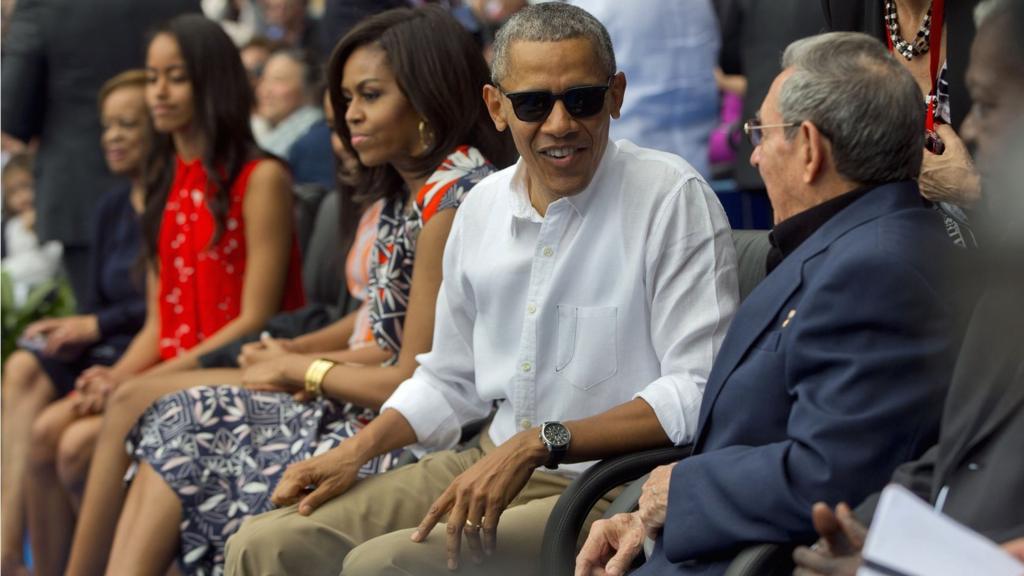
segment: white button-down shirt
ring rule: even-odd
[[[677,444],[693,439],[702,395],[713,360],[738,304],[736,257],[727,220],[715,194],[693,168],[679,157],[622,142],[609,143],[590,185],[579,194],[552,201],[543,217],[530,205],[523,162],[483,179],[460,207],[450,234],[443,260],[444,280],[438,298],[432,351],[417,357],[420,366],[381,408],[399,410],[417,434],[416,452],[447,449],[456,445],[463,425],[487,417],[494,402],[498,408],[488,433],[497,446],[518,432],[551,420],[566,421],[593,416],[639,396],[652,407],[668,437]],[[586,464],[561,466],[566,473],[579,472]]]

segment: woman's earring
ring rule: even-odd
[[[419,136],[421,148],[424,151],[429,148],[433,138],[425,120],[421,120],[418,125]]]

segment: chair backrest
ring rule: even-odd
[[[303,279],[308,302],[313,303],[320,303],[331,306],[339,305],[339,294],[345,290],[344,256],[339,245],[339,201],[337,192],[328,192],[319,204],[311,228],[303,259]]]
[[[301,253],[304,259],[307,252],[308,244],[314,229],[321,202],[328,195],[328,191],[318,184],[297,184],[293,188],[294,226]]]
[[[756,286],[766,276],[766,258],[771,247],[768,238],[768,230],[733,230],[732,234],[737,256],[739,287],[741,300],[745,299]]]

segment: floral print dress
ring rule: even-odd
[[[370,410],[322,397],[305,403],[295,401],[289,394],[253,391],[231,386],[196,387],[165,396],[148,408],[127,438],[128,453],[151,466],[178,495],[182,505],[178,561],[185,574],[222,575],[225,543],[247,517],[272,510],[271,493],[287,466],[330,450],[353,435],[376,415]],[[368,216],[378,219],[372,247],[367,251],[358,244],[368,236],[359,233],[347,264],[353,265],[353,254],[367,254],[362,260],[367,268],[364,305],[358,314],[371,330],[356,330],[351,345],[365,345],[367,338],[397,356],[411,283],[416,240],[424,224],[437,212],[458,206],[468,191],[495,168],[474,148],[464,146],[455,150],[433,173],[411,203],[405,198],[378,204],[363,217],[361,228],[366,226]],[[400,450],[371,459],[360,471],[360,477],[383,472],[394,466]]]

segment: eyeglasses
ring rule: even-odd
[[[760,118],[755,117],[750,119],[743,124],[743,131],[747,136],[750,143],[755,147],[759,146],[763,139],[763,130],[767,128],[786,128],[798,125],[794,122],[775,124],[770,124],[766,125],[762,124]]]
[[[574,87],[557,94],[547,91],[527,91],[507,93],[498,86],[499,91],[510,100],[516,117],[523,122],[541,122],[549,115],[556,101],[561,100],[569,114],[575,118],[585,118],[593,116],[600,112],[604,104],[604,97],[610,86],[613,77],[609,77],[607,84],[603,85]]]

